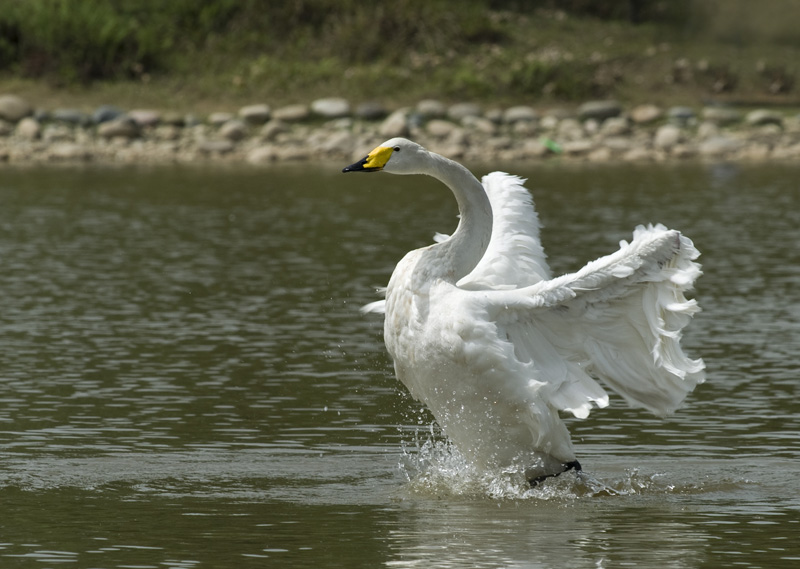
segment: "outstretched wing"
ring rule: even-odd
[[[540,225],[530,192],[524,187],[525,179],[502,172],[492,172],[481,179],[490,201],[493,214],[493,225],[491,239],[485,254],[473,271],[458,282],[459,287],[468,290],[507,288],[519,288],[552,278],[540,240]]]
[[[514,291],[484,291],[485,298],[501,332],[513,343],[518,358],[532,363],[537,372],[536,380],[546,383],[539,388],[552,405],[581,417],[588,416],[592,401],[605,407],[605,392],[593,378],[599,378],[634,406],[642,407],[660,416],[673,412],[698,383],[704,381],[704,362],[687,358],[680,345],[681,332],[699,308],[695,300],[687,300],[684,295],[701,273],[699,265],[693,261],[700,255],[687,237],[660,226],[637,227],[630,245],[624,241],[617,252],[592,262],[579,271]]]
[[[502,172],[492,172],[481,179],[490,201],[493,214],[493,227],[489,245],[482,259],[472,272],[457,283],[459,287],[466,290],[501,289],[522,288],[552,277],[540,239],[540,224],[530,192],[524,187],[525,179]],[[362,306],[361,313],[385,313],[385,301],[379,300]],[[450,236],[437,232],[433,237],[436,243],[447,240]],[[385,294],[385,288],[377,290],[379,294]]]

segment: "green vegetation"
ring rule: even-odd
[[[794,62],[800,60],[800,43],[791,23],[800,19],[800,8],[789,8],[780,0],[669,0],[393,0],[389,3],[339,0],[0,0],[0,77],[6,90],[47,92],[50,98],[68,102],[71,97],[113,97],[122,104],[127,99],[160,106],[265,100],[277,104],[330,95],[346,96],[354,101],[377,99],[399,104],[424,97],[494,101],[578,101],[593,97],[615,97],[625,100],[677,101],[711,96],[749,98],[793,98]]]

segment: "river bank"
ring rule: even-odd
[[[246,163],[260,165],[293,161],[336,160],[345,161],[360,157],[381,141],[396,136],[410,137],[432,150],[459,160],[493,162],[556,160],[604,162],[616,161],[723,160],[791,160],[800,158],[800,113],[767,109],[742,110],[724,106],[662,108],[651,103],[627,108],[615,101],[589,101],[577,106],[540,108],[524,105],[492,109],[468,102],[449,105],[429,98],[407,107],[391,109],[377,103],[352,104],[343,98],[327,98],[274,108],[262,103],[245,106],[233,112],[221,111],[202,116],[190,112],[164,112],[148,109],[124,109],[105,105],[90,112],[74,109],[41,109],[16,95],[0,95],[0,164],[78,163],[141,164]]]

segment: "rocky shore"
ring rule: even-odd
[[[497,162],[552,160],[605,162],[618,161],[719,160],[744,161],[791,160],[800,158],[800,114],[764,109],[746,111],[723,106],[662,108],[648,104],[625,108],[616,101],[590,101],[575,107],[541,109],[524,105],[502,108],[484,108],[474,103],[445,104],[436,100],[425,100],[407,108],[389,109],[378,103],[353,104],[337,97],[276,108],[256,103],[231,112],[218,112],[202,117],[193,114],[103,106],[90,112],[74,109],[41,109],[14,94],[0,94],[0,164],[76,163],[133,164],[206,163],[210,162],[263,164],[315,160],[346,161],[361,157],[379,142],[395,136],[407,136],[441,154],[464,161]]]

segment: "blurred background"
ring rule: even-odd
[[[226,98],[233,103],[260,97],[278,105],[330,95],[399,104],[430,97],[490,100],[500,103],[518,101],[575,101],[610,96],[626,102],[688,104],[709,99],[752,104],[793,104],[798,101],[796,79],[800,48],[800,3],[790,0],[464,0],[395,0],[383,4],[350,0],[170,0],[0,0],[0,88],[67,104],[70,96],[127,99],[164,106],[164,101],[197,105]]]

